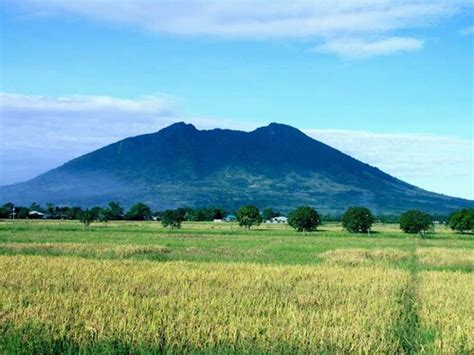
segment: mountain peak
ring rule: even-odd
[[[300,135],[303,134],[301,131],[291,126],[284,124],[272,122],[269,125],[256,129],[255,132],[261,132],[268,133],[273,135],[280,134],[296,134]]]
[[[197,128],[192,124],[181,121],[182,122],[177,122],[172,124],[169,126],[165,127],[162,131],[171,131],[175,132],[188,131],[197,131]]]

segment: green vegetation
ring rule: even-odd
[[[257,207],[250,205],[249,205],[239,208],[236,214],[237,222],[238,220],[239,225],[249,229],[253,226],[255,225],[259,226],[262,221],[262,218],[260,214],[259,210]]]
[[[342,219],[342,226],[347,230],[354,233],[369,233],[372,224],[376,221],[370,210],[364,207],[351,207],[343,214]]]
[[[87,227],[96,220],[98,216],[96,215],[95,211],[87,209],[85,209],[79,213],[79,221],[84,224],[85,227]]]
[[[152,352],[343,353],[472,353],[474,349],[474,275],[474,239],[471,235],[455,233],[446,227],[437,225],[430,240],[399,232],[398,224],[372,225],[372,236],[356,235],[344,230],[339,223],[323,223],[315,232],[299,233],[287,225],[262,224],[249,231],[233,223],[208,223],[182,222],[182,229],[169,229],[154,221],[110,221],[107,226],[95,222],[85,229],[79,221],[17,221],[0,221],[0,353],[148,353]]]
[[[130,220],[149,220],[151,217],[151,211],[150,207],[143,203],[139,202],[139,203],[134,204],[127,213],[126,218]]]
[[[177,228],[181,228],[181,224],[185,219],[185,211],[179,210],[166,210],[160,214],[161,224],[165,227]]]
[[[433,228],[433,224],[432,217],[427,213],[417,210],[409,210],[401,215],[399,220],[400,224],[400,229],[407,233],[413,233],[411,234],[420,233],[425,233]]]
[[[462,233],[467,232],[474,232],[474,209],[462,209],[464,210],[457,211],[451,214],[448,221],[448,225],[454,230],[458,231]]]
[[[317,230],[317,226],[321,223],[321,219],[318,213],[314,208],[307,206],[302,206],[289,213],[288,220],[289,225],[299,232],[308,232]]]

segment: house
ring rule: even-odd
[[[275,217],[270,220],[270,223],[275,224],[280,224],[280,223],[284,224],[288,223],[288,218],[284,216],[278,216],[280,217]]]
[[[232,214],[228,214],[230,215],[226,216],[224,220],[227,222],[232,222],[236,221],[236,216]]]
[[[41,212],[37,211],[30,211],[28,214],[28,218],[31,219],[41,219],[45,218],[45,214]]]

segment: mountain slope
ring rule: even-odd
[[[203,132],[188,124],[176,123],[156,133],[128,138],[73,160],[30,181],[0,188],[0,202],[11,202],[26,204],[33,202],[89,206],[116,200],[128,205],[138,201],[147,203],[158,209],[182,206],[196,206],[219,205],[232,210],[248,202],[262,207],[272,207],[285,211],[302,204],[314,205],[324,213],[337,213],[352,205],[365,205],[377,213],[398,213],[409,208],[419,208],[438,213],[445,213],[466,206],[473,206],[474,202],[428,192],[399,180],[307,136],[298,130],[289,126],[274,123],[249,133],[238,131],[216,129]]]

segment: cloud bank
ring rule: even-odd
[[[474,199],[474,140],[445,136],[422,134],[378,133],[363,131],[331,130],[311,130],[304,130],[310,136],[362,161],[374,166],[400,179],[428,190],[454,196]]]
[[[159,34],[169,34],[183,36],[209,36],[224,39],[270,40],[275,39],[301,39],[313,41],[314,45],[322,51],[350,57],[365,57],[374,55],[416,50],[422,47],[424,40],[414,35],[400,37],[399,32],[413,31],[445,20],[472,6],[472,1],[464,0],[296,0],[232,0],[228,1],[212,0],[76,0],[72,1],[56,0],[7,0],[38,16],[56,16],[69,15],[78,16],[96,21],[130,26]]]

